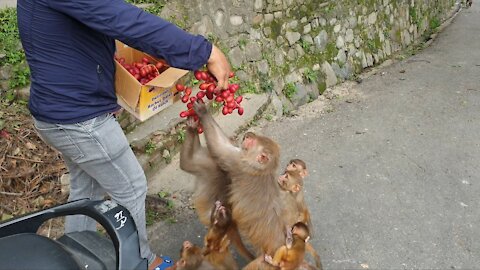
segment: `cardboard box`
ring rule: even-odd
[[[161,70],[159,70],[160,74],[152,80],[143,85],[117,61],[115,61],[116,67],[115,82],[118,104],[141,121],[145,121],[152,116],[168,107],[172,104],[180,99],[175,86],[177,82],[190,71],[175,68],[167,66]],[[147,54],[130,47],[116,40],[116,54],[118,58],[123,57],[126,63],[131,64],[134,62],[141,62],[143,57],[147,57],[152,63],[156,63],[161,60],[153,57]]]

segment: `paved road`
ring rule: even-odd
[[[297,117],[280,119],[265,126],[259,131],[277,140],[282,147],[282,165],[293,157],[299,157],[307,162],[310,173],[305,185],[306,199],[312,212],[316,232],[313,243],[320,253],[325,269],[478,269],[480,265],[480,25],[480,4],[475,4],[471,9],[462,11],[430,47],[412,57],[384,69],[357,85],[343,86],[350,94],[335,100],[323,113],[319,112],[326,102],[316,101],[299,110]],[[205,231],[192,219],[180,219],[178,225],[158,225],[152,229],[154,249],[177,255],[180,240],[199,237]]]

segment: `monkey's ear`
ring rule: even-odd
[[[263,152],[259,155],[258,155],[257,159],[259,163],[263,164],[268,163],[270,158],[269,159],[269,155]]]
[[[299,184],[295,184],[292,188],[292,192],[294,192],[295,193],[300,191],[301,189],[301,185]]]
[[[180,267],[185,267],[186,263],[185,259],[180,259],[182,260],[178,261],[178,263]]]
[[[304,177],[308,176],[308,171],[305,169],[304,169],[300,171],[300,175],[302,178],[306,178]]]

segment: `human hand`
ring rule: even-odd
[[[214,45],[212,45],[212,51],[209,59],[207,63],[207,67],[209,71],[217,80],[217,86],[215,90],[222,90],[228,88],[228,81],[231,70],[230,65],[226,57],[221,50]]]

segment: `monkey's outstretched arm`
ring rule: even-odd
[[[194,156],[201,146],[200,143],[198,134],[196,130],[190,127],[187,127],[186,132],[186,137],[181,149],[180,156],[180,167],[181,169],[190,173],[194,173],[196,170],[196,166]]]
[[[205,138],[206,138],[207,146],[211,154],[218,162],[220,166],[224,169],[228,171],[234,165],[239,161],[240,155],[240,149],[232,144],[230,140],[226,135],[221,129],[213,118],[208,112],[206,107],[204,103],[195,102],[194,108],[203,126]]]

